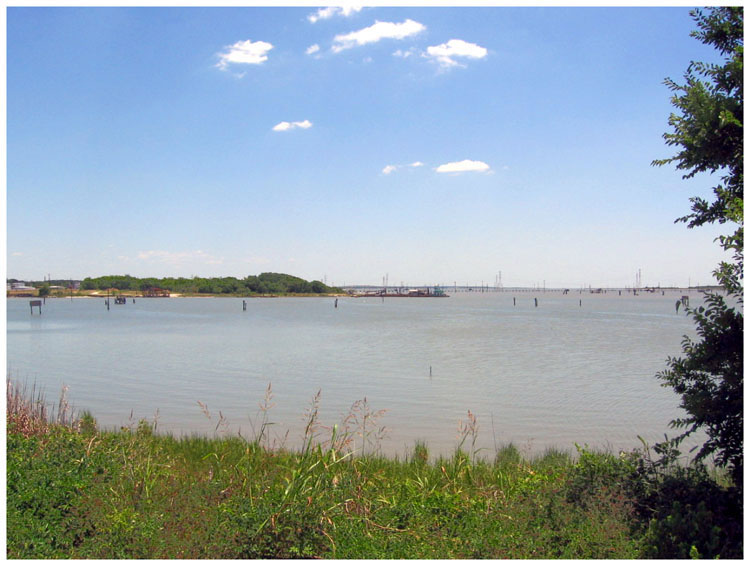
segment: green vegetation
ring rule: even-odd
[[[138,278],[127,275],[112,275],[84,279],[81,284],[81,290],[105,290],[113,288],[123,291],[144,291],[151,288],[167,289],[174,293],[189,294],[207,294],[251,296],[256,295],[316,294],[343,293],[341,289],[328,286],[319,281],[309,282],[301,278],[285,274],[271,273],[262,273],[256,276],[248,276],[243,279],[232,277],[208,278]]]
[[[717,464],[730,470],[737,490],[736,499],[742,501],[743,474],[743,363],[744,321],[741,309],[743,302],[744,225],[743,142],[743,68],[744,43],[742,7],[716,7],[704,14],[700,9],[691,12],[699,28],[690,35],[716,48],[724,58],[724,65],[692,62],[684,76],[685,84],[681,86],[669,79],[665,82],[674,93],[671,101],[680,114],[671,114],[669,123],[673,131],[664,135],[668,145],[679,147],[678,153],[672,158],[655,161],[657,165],[673,163],[689,178],[703,172],[721,174],[721,181],[713,190],[715,198],[713,204],[697,197],[692,199],[692,213],[679,219],[691,228],[716,222],[733,226],[735,232],[718,238],[722,248],[732,254],[734,261],[721,263],[714,273],[724,293],[705,292],[705,306],[687,310],[695,320],[699,341],[684,337],[682,357],[668,359],[669,368],[658,375],[665,385],[673,388],[681,397],[687,417],[673,421],[671,425],[684,431],[675,438],[667,441],[660,448],[664,461],[673,458],[681,441],[700,429],[709,437],[695,458],[699,461],[713,456]],[[729,306],[725,296],[733,300],[739,306]]]
[[[658,376],[679,394],[688,416],[672,423],[685,432],[654,447],[616,455],[579,448],[576,457],[552,449],[539,457],[525,457],[512,445],[503,446],[489,461],[475,450],[476,418],[470,413],[461,430],[461,440],[452,457],[430,458],[429,447],[419,442],[404,460],[379,456],[377,418],[363,399],[341,423],[327,430],[317,420],[317,396],[312,402],[301,450],[295,452],[268,446],[267,401],[256,437],[177,438],[155,434],[155,425],[145,421],[119,431],[100,431],[90,413],[72,420],[63,394],[54,414],[48,414],[44,398],[7,383],[7,558],[743,558],[742,474],[743,470],[743,316],[716,293],[707,293],[706,306],[691,310],[701,340],[684,339],[684,358],[669,359],[669,369]],[[692,214],[680,219],[693,227],[715,222],[736,224],[735,232],[718,239],[734,260],[720,265],[715,273],[726,294],[742,304],[743,255],[742,8],[712,8],[707,16],[696,10],[697,38],[716,47],[726,57],[725,66],[691,63],[684,86],[666,81],[676,93],[672,101],[683,115],[669,118],[674,132],[665,136],[668,144],[683,147],[675,157],[654,163],[675,163],[691,177],[700,172],[723,173],[713,204],[694,197]],[[257,294],[332,292],[326,285],[279,274],[262,274],[258,277],[206,279],[141,279],[114,276],[84,280],[84,288],[134,290],[157,286],[184,293]],[[679,442],[697,430],[705,430],[709,439],[689,466],[677,465]],[[702,463],[714,456],[719,469],[710,470]]]
[[[49,283],[44,283],[40,288],[39,286],[38,295],[38,296],[43,297],[49,296],[51,291]]]
[[[453,558],[539,558],[738,557],[742,556],[741,512],[704,468],[664,468],[643,451],[617,455],[579,448],[577,457],[553,449],[538,457],[525,457],[513,444],[502,447],[489,460],[473,450],[477,420],[471,415],[462,429],[462,439],[452,457],[431,458],[428,446],[419,442],[405,459],[379,456],[377,415],[364,400],[353,404],[351,414],[332,429],[322,426],[317,417],[317,397],[313,399],[302,446],[297,452],[269,447],[267,403],[255,437],[176,438],[155,433],[155,424],[144,421],[118,431],[100,431],[90,413],[71,420],[63,395],[56,415],[45,415],[45,401],[8,383],[7,424],[7,558],[15,558]]]

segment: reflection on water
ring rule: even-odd
[[[639,445],[638,434],[653,442],[662,438],[670,419],[678,416],[678,398],[655,379],[669,355],[679,355],[682,336],[695,334],[691,318],[675,313],[675,301],[684,291],[668,291],[663,295],[527,293],[458,293],[448,299],[340,298],[336,309],[332,298],[247,299],[247,311],[242,311],[242,299],[142,299],[107,310],[102,299],[48,299],[41,315],[30,315],[26,299],[7,300],[7,355],[9,376],[41,385],[52,400],[67,383],[71,402],[79,409],[90,409],[104,427],[120,427],[134,419],[158,417],[158,430],[180,434],[213,433],[220,410],[232,433],[250,434],[268,383],[272,383],[274,406],[268,415],[279,438],[289,429],[288,447],[299,443],[305,411],[316,391],[322,390],[320,417],[324,425],[339,422],[355,401],[366,397],[371,408],[388,410],[380,422],[391,430],[381,447],[388,453],[402,453],[418,440],[427,441],[433,453],[450,452],[457,444],[459,423],[470,409],[479,419],[479,443],[492,453],[495,445],[511,441],[537,451],[551,445],[569,449],[576,443],[622,450]],[[214,417],[210,422],[197,402],[205,403]]]

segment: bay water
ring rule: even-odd
[[[662,440],[671,419],[682,415],[675,392],[661,386],[654,374],[666,368],[666,357],[680,355],[682,336],[695,336],[693,320],[674,306],[685,290],[638,294],[614,291],[600,293],[539,291],[455,292],[449,298],[286,298],[141,298],[107,309],[103,298],[47,299],[40,314],[30,312],[29,299],[7,299],[7,377],[44,391],[51,404],[66,385],[68,401],[78,410],[89,410],[104,429],[131,426],[144,418],[156,423],[157,431],[181,435],[241,434],[248,438],[256,437],[265,418],[272,443],[298,448],[313,398],[319,390],[319,421],[324,425],[342,424],[355,402],[360,425],[348,424],[361,449],[362,400],[366,399],[370,414],[367,449],[398,455],[409,454],[416,441],[426,442],[432,455],[452,453],[472,415],[476,420],[476,449],[491,458],[498,446],[511,442],[531,453],[551,447],[573,451],[575,443],[616,451],[640,447],[639,435],[649,442]],[[702,296],[693,290],[689,298],[694,305]],[[264,402],[269,386],[272,398]]]

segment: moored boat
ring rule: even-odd
[[[367,297],[409,298],[445,298],[449,297],[439,285],[433,287],[401,289],[391,292],[386,289],[382,289],[375,291],[356,292],[351,295],[356,298]]]

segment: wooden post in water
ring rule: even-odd
[[[513,305],[516,306],[516,299],[517,298],[513,297]]]
[[[243,311],[246,311],[247,307],[247,304],[245,300],[244,299],[242,303],[243,307]]]
[[[534,299],[535,307],[538,307],[538,299],[536,298]]]

